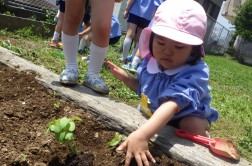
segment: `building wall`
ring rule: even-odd
[[[224,7],[221,14],[223,14],[221,15],[230,21],[230,22],[234,22],[234,19],[236,15],[235,10],[235,9],[246,1],[247,0],[226,0]]]

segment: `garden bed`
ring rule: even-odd
[[[1,146],[0,153],[0,165],[49,165],[53,166],[76,165],[109,165],[113,166],[118,165],[124,165],[125,154],[119,154],[115,152],[115,148],[110,148],[104,145],[114,137],[115,131],[112,131],[94,117],[80,108],[72,102],[62,99],[55,93],[48,93],[46,89],[33,78],[37,75],[31,71],[19,72],[1,63],[0,64],[0,123],[0,142]],[[47,123],[54,119],[62,117],[64,116],[70,117],[77,116],[84,120],[81,122],[76,122],[77,126],[75,134],[76,138],[76,144],[78,152],[77,156],[70,156],[70,150],[66,145],[60,144],[55,140],[52,134],[46,135]],[[151,150],[159,163],[155,165],[169,165],[180,166],[184,165],[174,160],[168,158],[153,146],[152,146]],[[55,103],[60,103],[59,108],[55,107]]]
[[[7,65],[17,69],[19,71],[24,71],[31,70],[35,71],[40,74],[36,78],[39,82],[43,84],[47,89],[55,91],[55,93],[62,97],[70,100],[74,102],[79,109],[79,107],[95,116],[98,120],[103,122],[108,130],[116,131],[120,131],[121,133],[128,134],[143,124],[146,120],[136,109],[120,102],[112,99],[106,96],[103,96],[95,93],[91,90],[80,85],[72,87],[65,87],[61,85],[58,81],[59,76],[56,74],[42,67],[37,66],[32,63],[21,58],[10,51],[0,47],[0,61]],[[151,141],[160,146],[162,150],[167,156],[171,156],[177,160],[190,165],[204,165],[208,166],[217,165],[237,165],[246,166],[252,164],[242,159],[237,162],[230,161],[215,155],[210,152],[208,148],[197,144],[195,144],[188,140],[179,138],[174,135],[174,128],[167,126],[156,136]],[[30,43],[25,41],[27,48]],[[0,133],[1,136],[1,130]]]

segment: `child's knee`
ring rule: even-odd
[[[184,129],[190,132],[191,132],[205,136],[207,136],[207,135],[206,131],[210,129],[210,125],[207,119],[203,119],[195,116],[190,116],[183,118],[181,121],[179,125],[181,129]]]

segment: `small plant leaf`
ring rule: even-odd
[[[75,130],[75,123],[73,122],[69,122],[70,126],[68,130],[72,132],[73,131]]]
[[[74,120],[82,121],[82,119],[80,117],[76,116],[75,115]]]
[[[62,142],[60,140],[60,134],[62,133],[55,133],[55,137],[58,142]]]
[[[107,146],[112,147],[113,147],[119,144],[120,142],[120,140],[113,138],[115,139],[113,139],[106,144]]]
[[[65,128],[68,124],[70,121],[67,117],[64,117],[60,119],[60,124],[61,128]]]
[[[128,138],[124,135],[120,135],[120,140],[122,141],[124,141]]]
[[[74,139],[73,134],[74,133],[68,133],[65,135],[65,139],[70,141]]]
[[[64,142],[65,137],[66,133],[67,132],[61,132],[59,136],[59,142]]]
[[[58,133],[62,130],[61,129],[59,126],[55,125],[51,125],[50,127],[50,131],[57,133]]]
[[[115,132],[115,137],[113,138],[119,139],[120,134],[117,132]]]
[[[117,132],[115,132],[114,137],[112,140],[106,143],[106,146],[112,147],[116,146],[122,141],[126,140],[127,137],[124,135],[122,135]]]

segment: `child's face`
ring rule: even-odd
[[[193,47],[193,46],[177,42],[161,36],[155,34],[153,40],[153,55],[154,57],[157,61],[163,68],[163,70],[171,69],[176,68],[182,65],[186,64],[188,59],[191,54]]]

